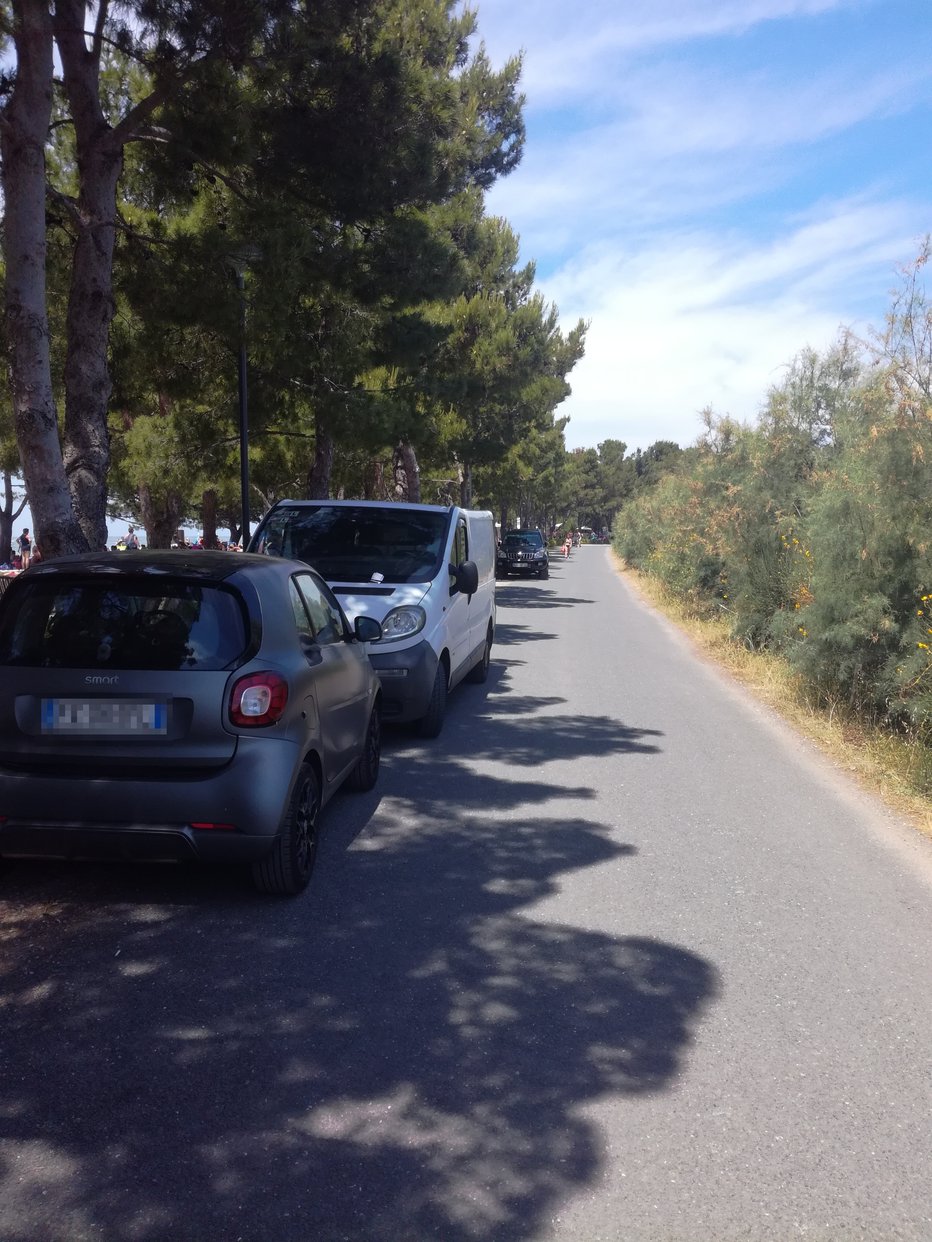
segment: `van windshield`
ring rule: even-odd
[[[427,512],[391,505],[380,507],[322,505],[283,507],[273,512],[258,533],[252,550],[302,561],[311,565],[329,582],[379,583],[415,583],[431,581],[440,571],[450,515],[445,512]]]

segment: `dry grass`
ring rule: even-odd
[[[813,743],[835,764],[932,838],[932,816],[929,794],[932,789],[932,753],[928,746],[870,727],[839,708],[816,704],[796,672],[780,657],[768,652],[751,651],[731,637],[727,620],[695,616],[678,597],[651,578],[627,567],[615,556],[616,567],[645,600],[680,628],[706,657],[725,670]]]

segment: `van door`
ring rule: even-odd
[[[467,530],[470,553],[469,557],[477,566],[479,581],[478,591],[470,600],[470,649],[473,654],[486,642],[490,620],[494,621],[495,559],[496,552],[493,520],[491,515],[475,511],[467,515]]]
[[[446,610],[447,638],[451,661],[451,685],[459,681],[464,674],[471,649],[471,599],[459,591],[453,570],[469,558],[469,541],[466,519],[462,515],[458,518],[451,545],[449,585],[449,600]]]

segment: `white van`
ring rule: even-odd
[[[351,621],[362,614],[381,622],[383,638],[368,645],[369,657],[381,680],[384,719],[415,722],[422,737],[436,737],[442,729],[448,691],[464,679],[480,683],[486,681],[495,626],[495,527],[491,512],[406,503],[324,500],[300,501],[282,500],[266,514],[249,543],[249,550],[303,561],[313,566],[333,589]]]

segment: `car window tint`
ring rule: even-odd
[[[180,581],[106,577],[90,581],[52,577],[21,583],[0,614],[0,664],[40,667],[103,669],[224,669],[242,655],[247,645],[247,631],[241,602],[230,589]]]
[[[340,642],[344,639],[343,619],[339,608],[315,579],[309,574],[296,575],[293,581],[297,586],[309,613],[317,642],[324,645]]]

